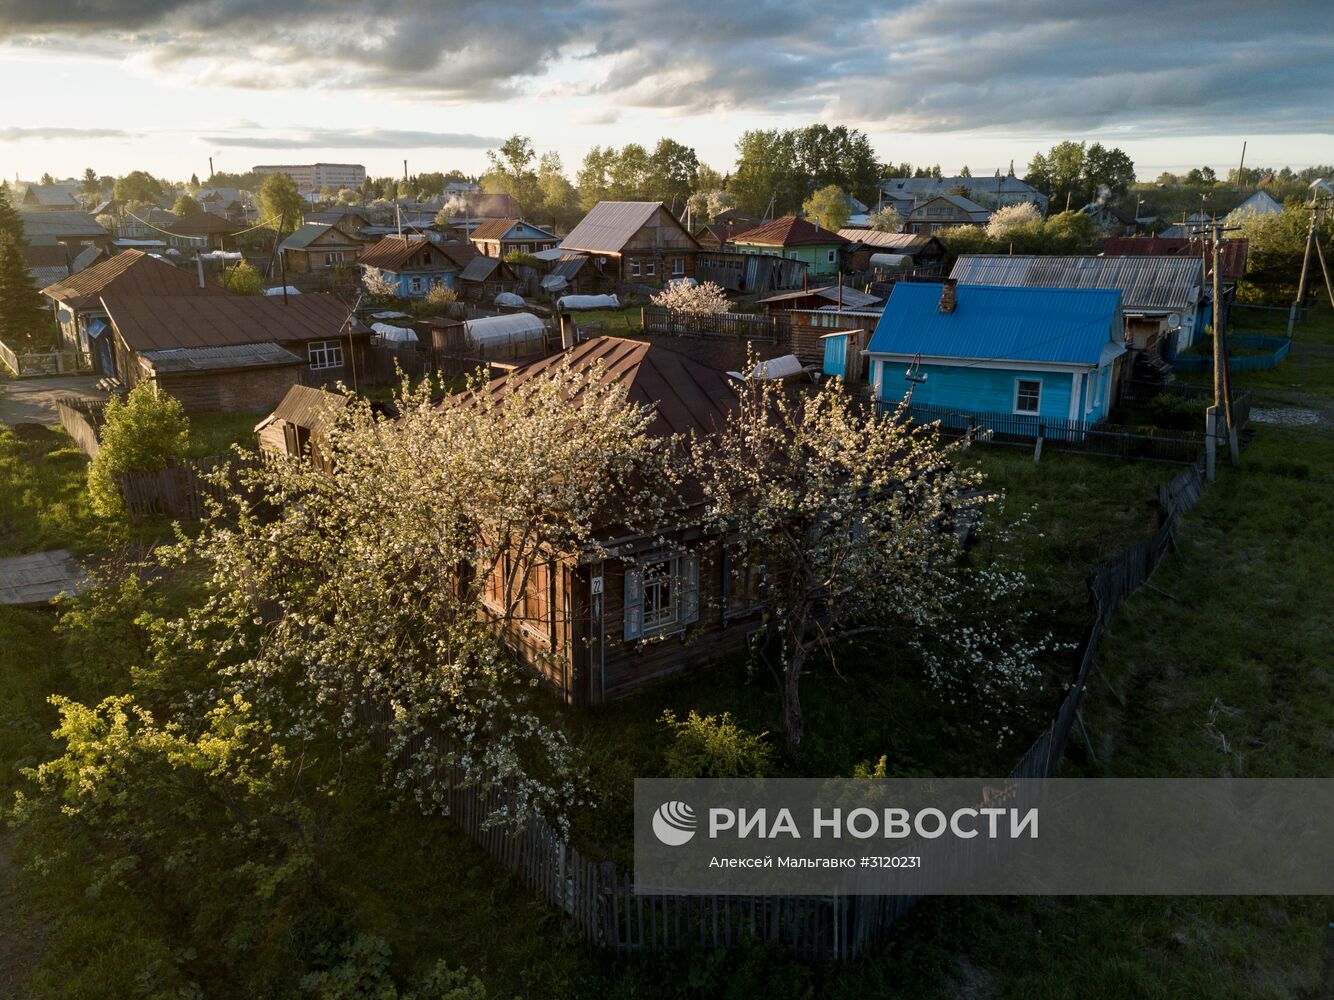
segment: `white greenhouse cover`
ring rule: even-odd
[[[406,318],[410,317],[408,313],[396,311],[383,311],[372,314],[372,318],[379,320],[384,320]]]
[[[212,260],[243,260],[243,254],[239,252],[215,251],[209,251],[198,254],[201,258]]]
[[[417,343],[417,336],[413,329],[394,326],[384,323],[373,323],[371,329],[382,341],[394,343]]]
[[[543,277],[540,284],[542,289],[549,292],[558,292],[563,290],[569,286],[569,282],[564,275],[553,275]]]
[[[296,287],[288,285],[269,288],[265,289],[264,296],[280,296],[285,293],[288,295],[300,295],[300,291]]]
[[[620,308],[619,301],[615,294],[608,295],[569,295],[561,297],[557,303],[558,310],[563,311],[610,308],[615,309]]]
[[[465,332],[485,357],[516,357],[540,352],[545,348],[546,329],[542,319],[530,313],[516,313],[507,315],[481,318],[465,321]]]
[[[873,266],[884,267],[898,267],[907,265],[912,263],[912,256],[904,254],[882,253],[873,253],[870,257],[870,264]]]
[[[748,377],[755,380],[770,381],[779,380],[801,374],[805,369],[799,359],[794,355],[789,354],[757,363],[751,371]],[[727,373],[741,380],[747,377],[738,372]]]
[[[502,307],[514,307],[521,308],[526,305],[522,297],[512,292],[502,292],[497,294],[494,300],[494,305]]]

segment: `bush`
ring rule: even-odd
[[[1163,429],[1184,430],[1202,430],[1204,425],[1204,416],[1209,402],[1202,399],[1194,400],[1168,393],[1161,393],[1152,399],[1149,405],[1150,419],[1155,426]]]
[[[721,718],[711,715],[702,717],[692,709],[684,721],[679,721],[673,712],[667,709],[659,719],[675,732],[673,743],[665,755],[668,776],[675,778],[715,778],[760,777],[769,771],[772,749],[764,741],[765,733],[753,735],[738,726],[729,713],[724,712]]]
[[[263,281],[258,271],[243,260],[234,267],[224,270],[219,279],[219,284],[234,294],[243,295],[260,295],[263,291]]]
[[[179,402],[171,396],[157,392],[153,383],[143,382],[136,386],[125,399],[113,395],[105,410],[99,452],[88,470],[88,490],[93,511],[104,517],[117,517],[125,512],[117,477],[121,473],[156,471],[184,458],[189,448],[188,421]]]
[[[424,301],[433,306],[442,306],[459,301],[459,294],[452,288],[442,285],[437,285],[430,289]]]

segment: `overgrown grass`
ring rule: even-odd
[[[583,310],[567,314],[572,321],[582,327],[601,322],[604,326],[603,333],[608,336],[634,336],[642,332],[642,319],[641,306],[634,305],[615,310],[610,309]]]
[[[20,433],[0,424],[0,557],[64,547],[83,554],[105,544],[116,529],[105,526],[91,511],[85,491],[87,459],[65,431],[27,426]]]
[[[232,445],[237,444],[252,449],[257,445],[254,428],[268,413],[200,413],[189,417],[189,456],[195,458],[223,455],[229,453]]]

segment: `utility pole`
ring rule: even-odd
[[[1327,293],[1331,306],[1334,306],[1334,287],[1331,283],[1330,273],[1327,267],[1323,254],[1322,248],[1318,239],[1312,239],[1318,260],[1319,260],[1325,283]],[[1314,234],[1314,223],[1320,210],[1319,208],[1313,214],[1313,221],[1312,234]]]
[[[1217,443],[1226,431],[1232,465],[1237,465],[1239,458],[1236,429],[1233,422],[1226,342],[1226,333],[1224,329],[1221,274],[1222,266],[1222,235],[1225,229],[1220,222],[1214,222],[1212,226],[1214,241],[1212,279],[1213,305],[1213,375],[1214,403],[1206,413],[1206,453],[1208,478],[1214,479]],[[1223,422],[1222,428],[1218,427],[1220,416]]]
[[[1310,257],[1315,236],[1317,203],[1317,198],[1313,193],[1311,205],[1311,212],[1308,224],[1308,230],[1296,297],[1290,311],[1287,336],[1290,341],[1293,337],[1295,320],[1297,312],[1305,300]]]

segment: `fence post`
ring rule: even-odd
[[[1034,457],[1034,463],[1040,462],[1041,455],[1043,447],[1045,432],[1043,424],[1039,423],[1038,428],[1038,432],[1035,440]]]

